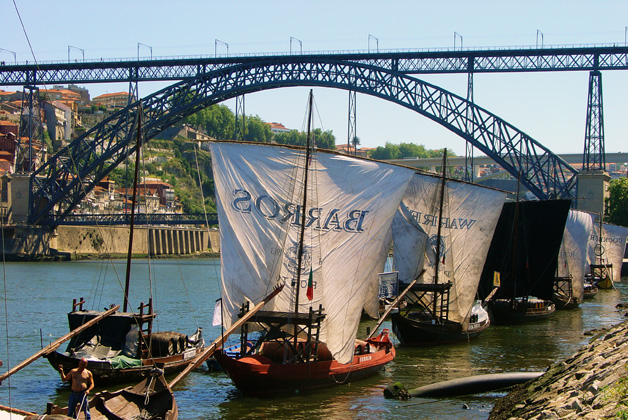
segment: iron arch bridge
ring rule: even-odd
[[[493,159],[515,177],[538,198],[575,197],[576,170],[562,159],[528,135],[492,113],[453,93],[391,68],[328,57],[286,56],[261,58],[227,66],[191,77],[144,98],[116,113],[65,147],[32,174],[29,221],[34,224],[53,224],[70,214],[75,207],[101,180],[138,148],[138,138],[151,139],[170,126],[206,107],[237,96],[270,89],[299,86],[314,86],[344,89],[378,97],[408,108],[440,124],[456,134]],[[141,112],[142,136],[138,136],[138,117]],[[58,205],[61,210],[55,216],[52,211]]]

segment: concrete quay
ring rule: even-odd
[[[590,333],[594,335],[590,342],[570,358],[551,365],[543,375],[537,379],[520,385],[496,403],[488,420],[602,419],[619,419],[628,418],[628,320],[607,330]],[[618,307],[625,309],[627,304],[619,304]]]
[[[128,252],[129,226],[59,226],[54,229],[25,226],[3,227],[4,239],[4,250],[7,260],[33,261],[38,260],[64,260],[126,256]],[[166,257],[187,256],[201,254],[216,254],[220,251],[218,231],[199,227],[141,226],[134,229],[132,254],[139,257],[148,255]]]

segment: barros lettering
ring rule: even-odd
[[[605,243],[612,243],[616,244],[622,242],[622,238],[616,237],[607,236],[603,236],[602,238],[602,242]],[[595,234],[591,234],[590,239],[590,241],[595,242],[599,242],[600,238]]]
[[[448,229],[471,229],[477,220],[473,219],[459,218],[455,218],[443,217],[441,220],[441,227]],[[426,214],[416,211],[410,212],[418,224],[427,225],[435,227],[437,226],[438,216],[436,215]]]
[[[246,214],[256,213],[270,220],[276,220],[282,223],[288,222],[294,226],[301,226],[302,207],[293,203],[280,204],[273,198],[267,195],[261,195],[257,197],[253,197],[250,192],[242,189],[235,189],[233,193],[232,208],[239,213]],[[342,212],[338,207],[329,210],[319,207],[308,209],[306,216],[305,227],[326,231],[343,231],[351,233],[360,233],[364,231],[364,223],[369,211],[365,210],[354,209]]]

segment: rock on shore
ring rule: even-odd
[[[489,420],[548,419],[593,419],[628,418],[628,320],[598,334],[577,353],[568,359],[551,365],[543,375],[535,380],[519,386],[502,399],[497,402],[490,415]]]

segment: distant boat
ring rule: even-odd
[[[599,290],[597,286],[591,282],[587,280],[585,280],[584,285],[584,291],[583,295],[585,299],[588,298],[592,298],[596,296]]]
[[[548,318],[555,310],[555,305],[552,300],[559,252],[571,201],[567,200],[545,200],[543,201],[521,201],[505,203],[486,260],[479,289],[480,297],[487,303],[492,321],[503,324],[520,323]]]
[[[596,284],[599,289],[610,289],[614,288],[615,283],[621,281],[621,267],[626,247],[626,239],[628,235],[628,228],[601,222],[601,218],[598,216],[597,221],[594,225],[595,232],[591,235],[589,242],[589,250],[588,254],[589,268],[588,279]]]
[[[445,178],[446,150],[443,157],[443,174],[440,178],[424,174],[415,174],[405,194],[392,226],[394,268],[399,272],[401,290],[415,278],[424,267],[427,271],[418,282],[412,286],[403,301],[406,305],[390,315],[393,331],[403,345],[432,345],[466,341],[480,335],[490,324],[488,313],[476,300],[476,293],[485,258],[506,196],[506,192]]]
[[[377,293],[377,274],[384,265],[388,250],[385,238],[404,191],[414,172],[408,168],[313,148],[311,140],[312,97],[310,93],[306,148],[241,142],[211,142],[211,149],[221,238],[222,318],[227,329],[250,305],[278,284],[286,285],[265,311],[258,311],[242,329],[240,344],[255,340],[253,348],[241,345],[241,352],[234,356],[218,350],[214,356],[239,390],[246,395],[287,395],[294,392],[337,385],[375,374],[395,357],[395,350],[385,328],[377,337],[361,340],[356,338],[366,295]]]
[[[586,212],[570,209],[566,222],[558,258],[557,269],[554,286],[553,300],[556,305],[557,309],[571,309],[577,307],[584,299],[585,270],[587,259],[588,240],[593,230],[593,215]]]

